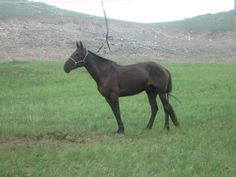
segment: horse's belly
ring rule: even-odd
[[[144,89],[140,90],[137,90],[129,92],[130,91],[124,91],[119,94],[119,96],[123,97],[124,96],[129,96],[137,94],[145,90],[142,90]]]
[[[120,85],[119,89],[120,91],[119,95],[121,96],[125,96],[134,95],[139,93],[145,90],[145,82],[133,83],[134,82],[129,82],[127,83],[122,83],[124,84]]]

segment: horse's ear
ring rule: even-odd
[[[80,49],[83,51],[87,50],[85,49],[83,44],[81,40],[79,43],[80,43]]]
[[[83,51],[84,49],[84,47],[81,40],[80,43],[80,47]]]
[[[80,46],[77,40],[76,43],[77,48],[80,48]]]

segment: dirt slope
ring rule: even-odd
[[[236,46],[235,39],[232,32],[216,31],[198,32],[200,31],[173,29],[152,24],[143,24],[117,21],[109,19],[110,33],[113,37],[112,44],[112,51],[104,50],[100,52],[100,55],[115,60],[122,59],[167,61],[174,62],[236,62]],[[89,50],[93,51],[97,51],[101,44],[103,43],[106,30],[103,18],[88,16],[80,16],[68,17],[59,15],[55,16],[13,17],[0,17],[0,61],[19,60],[65,60],[75,50],[75,40],[82,40]]]

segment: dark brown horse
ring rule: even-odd
[[[172,86],[171,76],[168,70],[157,64],[153,62],[148,62],[142,63],[126,66],[121,66],[114,62],[110,60],[101,57],[84,48],[82,42],[76,42],[77,48],[75,51],[65,63],[64,67],[64,71],[67,73],[76,68],[84,66],[96,82],[97,84],[98,91],[103,95],[110,106],[114,114],[117,121],[118,127],[117,133],[124,133],[124,126],[120,114],[119,101],[119,97],[133,95],[145,91],[147,94],[151,108],[151,116],[147,126],[148,129],[151,129],[153,125],[158,109],[156,99],[157,93],[160,98],[164,108],[165,114],[165,121],[164,128],[169,129],[169,115],[175,126],[179,125],[174,111],[168,100],[169,93],[171,92]]]

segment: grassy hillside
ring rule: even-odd
[[[233,31],[234,29],[234,14],[233,16],[234,11],[232,9],[231,11],[216,13],[218,14],[211,14],[203,15],[192,18],[187,19],[179,21],[161,23],[157,25],[168,27],[182,29],[199,30],[203,31],[214,30],[220,30]]]
[[[180,21],[178,21],[162,23],[157,24],[157,25],[162,26],[173,28],[184,29],[200,30],[204,31],[209,30],[221,30],[232,31],[234,28],[234,22],[233,9],[232,11],[217,13],[218,14],[213,14],[203,15],[192,18],[187,19]],[[27,0],[13,0],[9,1],[5,0],[0,0],[0,16],[26,16],[49,15],[63,15],[68,16],[81,15],[81,13],[74,12],[65,10],[52,6],[42,3],[29,1]]]
[[[61,9],[59,8],[42,3],[38,2],[34,2],[26,0],[10,0],[12,1],[4,0],[0,0],[0,16],[27,16],[46,15],[78,15],[81,13],[78,13]]]
[[[159,100],[159,111],[153,129],[149,131],[143,129],[147,124],[150,114],[150,109],[145,92],[132,97],[121,98],[121,111],[126,130],[126,134],[122,137],[112,134],[116,129],[116,122],[111,110],[103,97],[99,95],[94,82],[85,69],[79,69],[68,74],[64,74],[62,62],[14,62],[1,64],[0,65],[0,177],[7,177],[25,176],[40,177],[44,176],[51,177],[59,176],[64,177],[167,177],[235,177],[236,151],[236,121],[235,117],[236,113],[235,107],[236,103],[236,65],[200,64],[174,64],[165,66],[171,71],[173,78],[173,93],[181,100],[182,104],[178,104],[173,98],[171,102],[181,124],[180,128],[173,127],[173,123],[169,132],[163,130],[164,116],[163,110]]]

